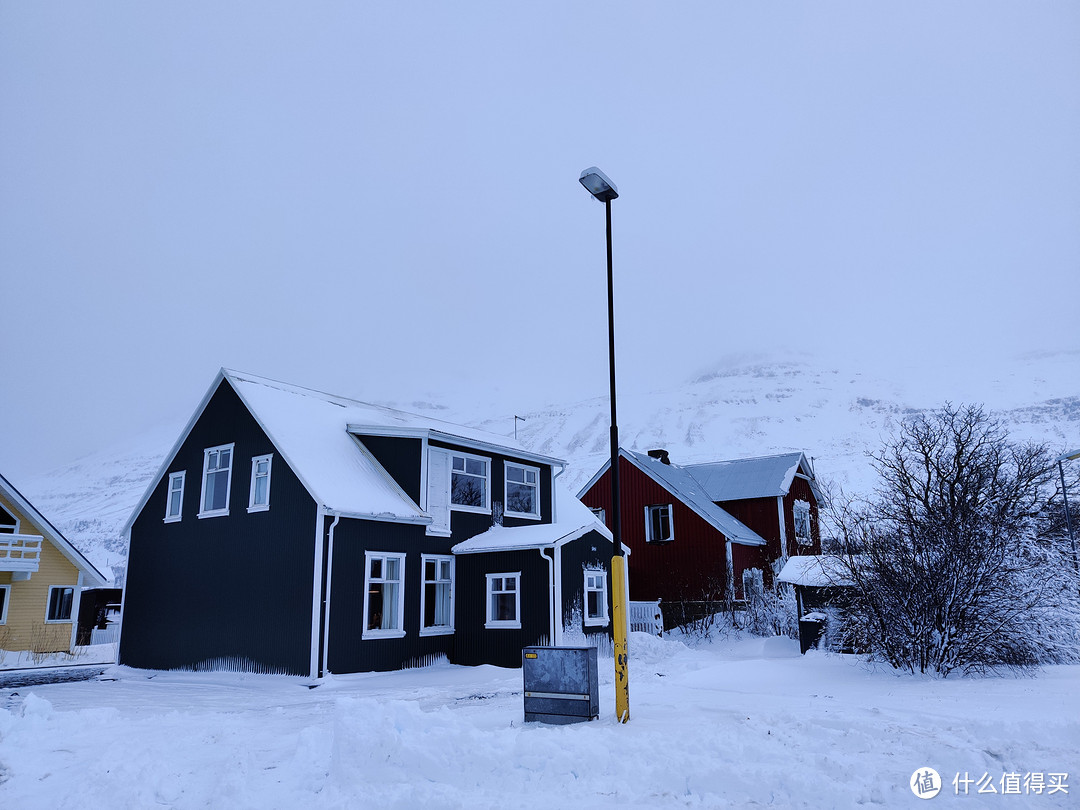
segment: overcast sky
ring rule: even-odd
[[[672,3],[80,2],[0,3],[0,268],[3,289],[0,470],[12,477],[57,466],[167,419],[186,418],[221,365],[373,401],[474,403],[478,417],[607,394],[604,214],[577,182],[581,169],[598,164],[623,195],[613,205],[620,389],[648,390],[740,352],[800,349],[851,356],[881,372],[898,363],[936,363],[941,350],[981,365],[1004,353],[1080,347],[1080,4],[1073,2],[742,2]]]

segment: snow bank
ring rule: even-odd
[[[1080,749],[1080,730],[1065,706],[1075,706],[1080,667],[1052,667],[1037,679],[926,679],[870,670],[852,658],[824,654],[798,655],[797,643],[784,639],[749,639],[692,649],[679,642],[633,633],[631,640],[631,723],[615,723],[611,661],[601,662],[601,720],[572,727],[522,723],[521,671],[488,667],[466,668],[445,664],[403,672],[339,676],[311,691],[302,679],[279,676],[144,672],[114,666],[101,681],[35,687],[32,692],[0,692],[0,806],[323,808],[374,806],[391,808],[508,807],[847,807],[866,802],[894,806],[915,801],[908,784],[914,770],[932,766],[950,782],[956,772],[999,778],[1006,772],[1069,772]],[[1066,807],[1076,792],[1025,797],[1032,807]]]

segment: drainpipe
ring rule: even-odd
[[[551,606],[549,612],[549,645],[556,646],[555,630],[556,626],[555,620],[557,607],[556,602],[556,594],[554,564],[553,558],[546,555],[543,548],[538,548],[537,550],[548,565],[550,602]],[[555,552],[553,547],[553,557]]]
[[[334,544],[334,531],[340,520],[340,515],[335,514],[334,519],[329,528],[328,536],[327,569],[325,573],[326,585],[325,603],[323,611],[323,631],[322,674],[329,673],[328,666],[329,636],[333,558]]]

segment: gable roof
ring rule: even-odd
[[[49,542],[84,575],[84,586],[105,586],[107,578],[53,526],[4,476],[0,474],[0,489],[8,500],[27,516],[34,525]]]
[[[762,537],[712,501],[703,487],[685,468],[676,465],[666,464],[645,454],[620,448],[619,454],[678,499],[729,540],[744,545],[762,546],[767,544]],[[610,467],[609,459],[578,493],[579,498],[596,483]]]
[[[781,497],[787,495],[796,474],[800,473],[809,479],[816,497],[820,499],[809,463],[802,451],[783,454],[689,465],[683,467],[703,486],[710,500],[721,502],[763,497]]]
[[[218,374],[123,529],[129,530],[219,386],[227,381],[315,501],[330,513],[381,521],[429,524],[432,519],[403,491],[354,434],[435,438],[454,444],[487,449],[497,448],[514,457],[559,465],[564,462],[529,452],[509,438],[434,419],[223,368]]]

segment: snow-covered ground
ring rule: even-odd
[[[155,673],[112,667],[103,680],[0,691],[0,807],[173,808],[482,808],[835,807],[920,805],[909,784],[915,772],[934,767],[946,784],[934,802],[953,806],[1074,807],[1080,790],[1080,666],[1047,667],[1037,678],[929,679],[870,669],[855,658],[813,652],[800,657],[796,641],[749,638],[694,647],[633,633],[631,642],[631,723],[614,723],[611,660],[601,662],[601,718],[598,722],[562,727],[523,723],[520,670],[443,665],[398,672],[339,676],[313,690],[303,679],[254,675]],[[967,795],[954,796],[956,775],[968,777]],[[990,784],[998,795],[977,795]],[[1067,793],[1050,785],[1070,782]]]

